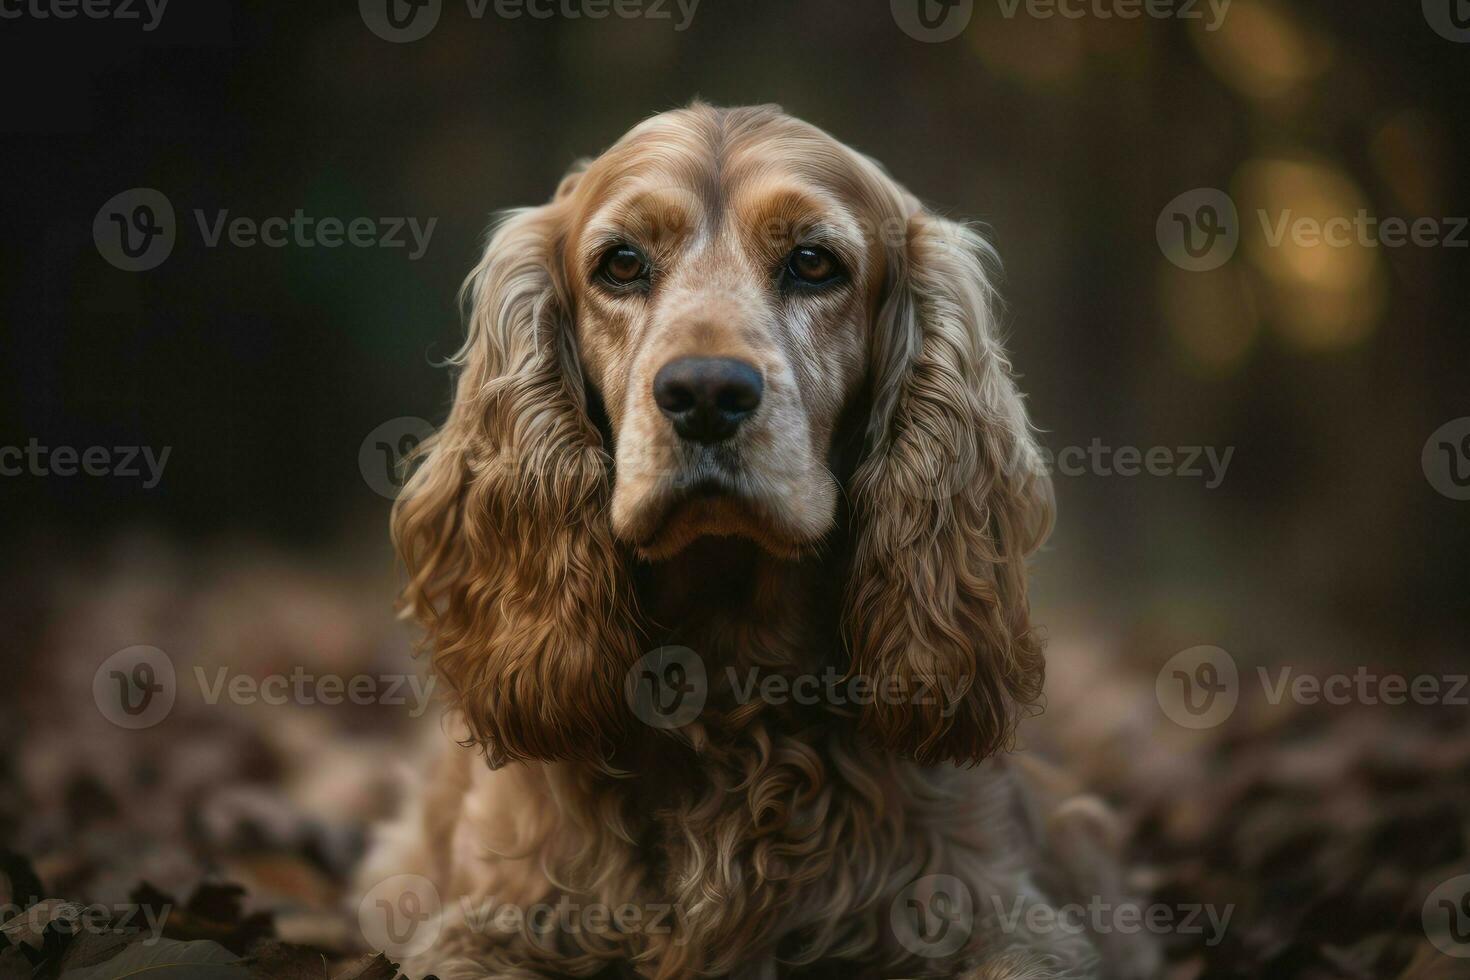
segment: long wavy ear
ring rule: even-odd
[[[1053,510],[1052,495],[1005,352],[996,338],[988,273],[989,247],[969,229],[920,210],[909,221],[906,246],[892,261],[887,296],[874,330],[874,418],[869,434],[870,453],[853,478],[852,496],[857,532],[845,623],[854,674],[871,678],[876,695],[859,722],[875,743],[922,762],[972,764],[1011,744],[1018,715],[1040,697],[1044,671],[1041,644],[1029,626],[1025,560],[1049,532]]]
[[[403,603],[425,626],[434,666],[493,765],[528,759],[603,758],[623,728],[622,676],[636,659],[625,562],[606,519],[612,464],[587,413],[585,390],[567,319],[568,304],[558,256],[565,194],[575,174],[549,206],[512,213],[499,227],[461,293],[468,310],[467,339],[453,361],[459,370],[455,398],[447,423],[421,449],[422,461],[393,510],[394,543],[410,572]]]

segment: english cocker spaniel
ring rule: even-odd
[[[1029,621],[1025,561],[1049,530],[1053,499],[992,313],[988,246],[971,230],[927,210],[871,160],[775,108],[693,106],[653,117],[564,178],[550,203],[506,216],[464,287],[468,324],[451,411],[394,508],[394,538],[409,571],[405,605],[423,622],[436,676],[452,694],[448,738],[404,818],[381,833],[362,880],[377,902],[424,922],[398,952],[410,977],[1117,977],[1147,974],[1153,959],[1131,932],[1083,929],[1056,910],[1114,898],[1119,888],[1107,812],[1086,797],[1067,798],[1039,768],[1002,754],[1043,685],[1043,649]]]

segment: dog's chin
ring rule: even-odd
[[[701,538],[744,538],[777,558],[796,559],[811,549],[830,526],[830,515],[817,526],[803,527],[794,522],[793,517],[782,513],[780,506],[765,503],[724,485],[722,481],[704,481],[691,487],[665,490],[652,496],[622,528],[615,528],[619,537],[633,545],[640,557],[652,561],[668,560]]]

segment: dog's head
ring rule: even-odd
[[[622,677],[641,653],[627,575],[630,560],[665,560],[701,537],[745,537],[780,559],[800,557],[833,531],[839,493],[849,497],[852,543],[845,632],[853,673],[954,694],[952,703],[876,703],[863,709],[862,724],[878,743],[923,761],[976,761],[1008,742],[1017,710],[1039,694],[1042,658],[1028,624],[1024,562],[1050,526],[1050,486],[1038,469],[1024,409],[991,319],[985,245],[970,230],[927,212],[875,164],[816,129],[768,107],[727,110],[698,105],[652,118],[565,178],[550,204],[511,214],[498,228],[464,290],[469,323],[453,408],[395,509],[395,537],[412,574],[406,599],[428,626],[437,671],[448,680],[475,735],[497,759],[601,757],[627,719]],[[861,459],[840,488],[832,466],[836,442],[855,405],[863,410]]]

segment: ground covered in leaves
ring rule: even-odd
[[[135,538],[97,555],[56,559],[13,582],[0,600],[15,648],[5,652],[11,690],[0,696],[0,980],[99,980],[148,975],[162,963],[191,964],[158,976],[390,980],[397,970],[367,947],[347,902],[347,882],[372,820],[391,812],[408,749],[432,722],[409,687],[395,703],[329,703],[317,693],[280,704],[219,694],[219,682],[280,676],[388,679],[411,670],[409,631],[392,619],[393,565],[379,550],[317,562],[239,547],[196,553]],[[1230,915],[1224,932],[1164,933],[1168,980],[1263,977],[1426,980],[1470,976],[1470,960],[1447,956],[1424,902],[1437,885],[1470,870],[1470,729],[1465,707],[1395,710],[1381,706],[1302,706],[1249,696],[1223,725],[1185,730],[1161,713],[1154,680],[1172,648],[1098,627],[1075,609],[1052,609],[1047,711],[1025,728],[1025,738],[1107,798],[1124,819],[1133,888],[1147,901],[1177,910],[1205,904]],[[100,664],[119,649],[141,644],[166,651],[177,672],[177,700],[165,720],[144,730],[121,730],[98,710],[92,687]]]

